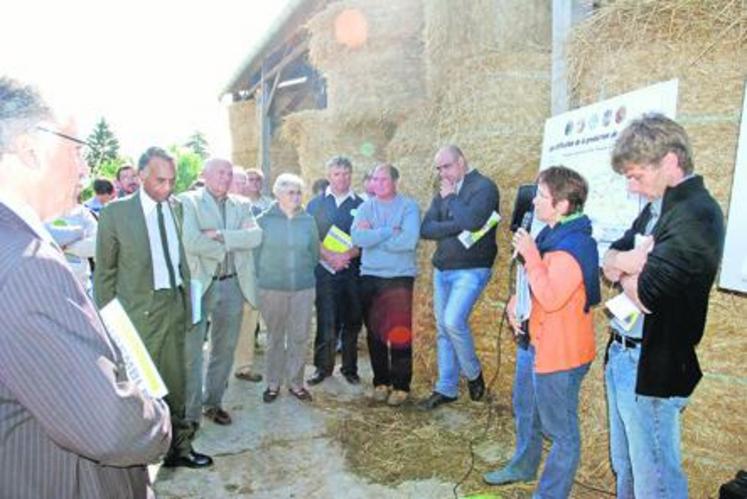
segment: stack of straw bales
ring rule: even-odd
[[[402,168],[405,178],[411,176],[429,181],[419,182],[411,192],[427,207],[433,194],[433,156],[440,145],[453,142],[462,148],[470,164],[494,180],[501,190],[502,215],[508,218],[517,186],[532,179],[537,170],[544,121],[549,112],[550,90],[550,8],[548,3],[539,1],[435,0],[425,2],[425,63],[429,104],[418,109],[399,127],[387,149],[388,158]],[[508,241],[505,221],[499,232],[499,257],[494,270],[494,276],[471,318],[478,352],[489,378],[498,370],[497,353],[502,349],[507,353],[501,361],[502,369],[497,388],[505,395],[509,393],[513,348],[506,334],[501,345],[497,342],[499,321],[507,291]],[[431,264],[432,244],[423,244],[420,261],[420,278],[416,287],[416,381],[427,385],[436,376],[435,335],[431,306]]]
[[[346,0],[333,3],[312,18],[307,25],[310,35],[310,61],[327,79],[328,110],[344,120],[361,120],[370,121],[374,119],[397,122],[416,101],[424,98],[425,82],[421,35],[423,24],[423,9],[420,0],[400,0],[384,4],[378,0]],[[349,45],[341,31],[347,27],[339,24],[351,13],[363,23],[348,29],[358,29],[361,44]]]
[[[245,168],[254,167],[259,167],[258,157],[260,137],[255,99],[233,103],[229,108],[229,120],[232,143],[232,162]],[[300,173],[298,161],[298,155],[294,146],[283,138],[280,133],[275,132],[272,137],[270,145],[270,159],[272,167],[271,178],[266,180],[266,185],[271,186],[277,174],[284,172]]]
[[[705,0],[697,2],[678,0],[618,0],[607,4],[576,29],[569,51],[573,96],[579,106],[662,81],[678,77],[680,82],[678,119],[686,128],[692,139],[697,173],[703,174],[708,187],[726,212],[731,188],[745,78],[747,74],[747,4],[741,0]],[[705,376],[693,395],[690,408],[684,413],[683,454],[693,497],[708,497],[738,469],[745,468],[747,377],[742,366],[747,353],[747,298],[713,289],[706,334],[698,350]],[[583,471],[588,474],[604,471],[590,469],[590,457],[606,458],[606,438],[591,438],[607,433],[600,361],[587,379],[582,416],[586,440]],[[604,337],[604,318],[598,320],[601,342]]]

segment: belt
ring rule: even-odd
[[[221,281],[235,277],[237,274],[235,273],[231,273],[233,274],[228,274],[220,276],[215,276],[211,279],[214,281]]]
[[[636,348],[641,345],[642,339],[638,338],[627,337],[611,331],[612,340],[622,345],[627,348]]]

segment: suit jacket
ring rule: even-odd
[[[192,278],[201,282],[204,295],[215,275],[219,264],[223,262],[227,252],[232,252],[234,264],[244,298],[256,308],[257,304],[255,267],[252,250],[261,243],[262,231],[254,219],[251,203],[229,194],[225,202],[226,220],[225,229],[219,206],[208,192],[203,188],[195,191],[187,192],[180,196],[184,213],[183,229],[184,233],[184,246]],[[225,242],[218,242],[204,235],[202,230],[217,229],[221,231]],[[244,224],[252,224],[251,228],[244,228]]]
[[[0,204],[0,366],[0,498],[140,498],[153,496],[144,464],[157,461],[168,449],[171,429],[168,409],[164,401],[148,399],[127,379],[120,359],[89,300],[67,264],[62,253],[44,240],[7,206]]]
[[[94,274],[94,297],[98,306],[102,307],[114,298],[118,298],[137,330],[145,337],[154,325],[149,317],[154,293],[153,266],[145,216],[143,212],[139,192],[110,203],[102,210],[98,226],[96,256],[96,268]],[[182,208],[178,200],[171,197],[170,204],[179,239],[180,261],[179,270],[183,285],[181,289],[185,296],[185,301],[189,310],[189,285],[190,274],[182,242]],[[191,311],[187,310],[187,317],[191,317]]]
[[[665,191],[660,218],[653,230],[654,246],[639,276],[638,291],[640,302],[652,312],[644,317],[643,334],[636,386],[636,394],[660,397],[689,397],[702,376],[695,349],[704,332],[710,292],[720,262],[724,239],[723,215],[719,206],[704,186],[702,177],[696,176]],[[612,244],[611,249],[626,251],[634,248],[635,233],[642,233],[651,216],[650,205],[647,205],[628,231],[617,241]]]

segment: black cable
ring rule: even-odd
[[[501,364],[501,341],[506,320],[508,307],[507,306],[509,300],[514,291],[511,287],[511,279],[515,266],[516,260],[512,258],[508,273],[508,285],[509,295],[505,300],[497,337],[496,342],[496,370],[486,387],[487,397],[486,395],[487,410],[486,423],[482,433],[478,437],[468,440],[468,446],[470,454],[470,464],[467,470],[461,478],[457,481],[452,490],[455,499],[458,499],[458,488],[463,484],[473,471],[475,462],[474,443],[479,439],[485,439],[490,428],[494,414],[494,410],[495,398],[491,389],[499,377]]]

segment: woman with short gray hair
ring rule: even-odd
[[[314,269],[319,259],[319,238],[315,220],[301,208],[301,196],[303,189],[303,180],[294,174],[282,173],[277,178],[272,189],[277,201],[258,217],[257,221],[263,232],[262,244],[257,248],[255,258],[259,291],[259,309],[267,325],[268,333],[268,345],[266,355],[266,375],[267,387],[263,394],[263,402],[270,403],[277,398],[282,382],[286,383],[291,394],[303,401],[311,401],[312,397],[303,384],[303,371],[311,321],[311,315],[315,294],[315,282]]]

